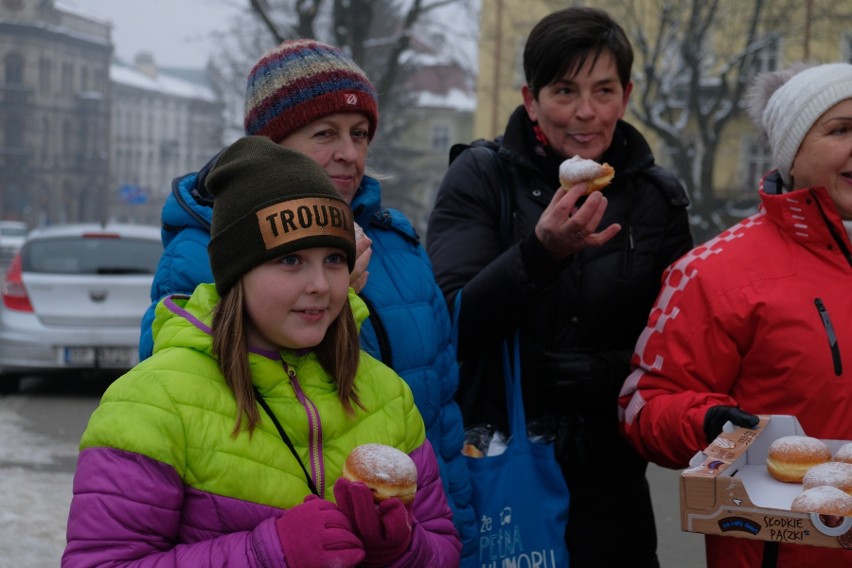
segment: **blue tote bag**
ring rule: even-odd
[[[569,506],[569,492],[555,455],[553,443],[540,443],[529,440],[522,397],[520,363],[519,336],[517,331],[513,335],[511,357],[508,342],[503,344],[503,363],[507,404],[510,415],[511,437],[504,452],[500,455],[479,457],[465,456],[471,475],[472,491],[472,503],[479,525],[479,553],[477,564],[467,563],[464,568],[501,568],[505,566],[547,568],[567,568],[569,564],[565,535]],[[457,317],[460,298],[457,298],[456,311]]]

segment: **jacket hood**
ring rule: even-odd
[[[212,216],[212,206],[197,201],[191,192],[196,185],[198,174],[193,172],[174,179],[172,183],[172,191],[165,200],[161,215],[161,238],[165,249],[183,229],[193,228],[209,233]]]
[[[363,227],[367,227],[371,218],[379,212],[381,208],[381,189],[380,182],[374,178],[365,175],[350,205],[356,222]]]
[[[770,220],[790,235],[790,239],[821,250],[827,243],[834,243],[852,265],[852,244],[833,199],[826,188],[819,186],[790,190],[784,189],[779,170],[773,170],[764,176],[760,184],[759,194],[762,208],[769,213]],[[818,205],[819,216],[805,215],[805,204],[811,200]]]
[[[172,182],[172,190],[164,204],[161,217],[162,227],[162,239],[165,248],[177,234],[184,228],[196,228],[209,232],[211,224],[212,215],[213,197],[206,189],[205,182],[207,175],[217,162],[222,152],[220,151],[198,171],[175,177]]]

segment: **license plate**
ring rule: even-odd
[[[67,364],[72,365],[81,365],[104,367],[130,367],[136,363],[134,351],[130,348],[124,347],[66,347],[64,351],[64,359]]]

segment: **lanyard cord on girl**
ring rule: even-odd
[[[254,392],[257,400],[263,409],[270,418],[275,426],[280,436],[298,462],[305,476],[308,486],[313,494],[319,496],[317,488],[306,468],[296,451],[291,441],[278,420],[259,391],[257,387],[253,385]]]

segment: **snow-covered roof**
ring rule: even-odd
[[[441,108],[452,109],[460,111],[474,111],[476,108],[476,97],[457,89],[450,89],[446,94],[440,94],[422,90],[418,93],[415,105],[421,108]]]
[[[54,0],[54,6],[57,10],[82,17],[103,24],[109,24],[108,20],[102,16],[95,13],[81,6],[79,2],[74,0]]]
[[[133,68],[114,63],[110,69],[110,77],[113,82],[130,87],[176,97],[196,99],[212,102],[217,100],[215,95],[211,89],[205,85],[194,83],[159,72],[154,78]]]

